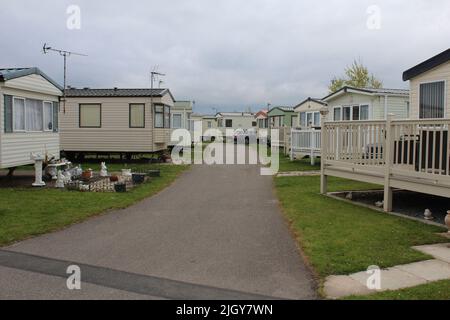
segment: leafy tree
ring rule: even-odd
[[[374,76],[374,75],[369,73],[368,68],[364,66],[361,62],[355,60],[351,66],[345,69],[345,77],[342,78],[334,77],[331,81],[329,88],[330,92],[334,92],[340,89],[345,86],[348,86],[360,88],[381,88],[383,83]]]

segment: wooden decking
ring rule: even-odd
[[[325,123],[322,129],[322,184],[321,191],[326,194],[326,184],[327,176],[334,176],[383,185],[385,189],[384,202],[385,211],[392,211],[392,188],[396,188],[448,197],[450,197],[450,141],[448,135],[450,120],[446,119],[432,120],[394,120],[390,117],[385,121],[331,122]]]

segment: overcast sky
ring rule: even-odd
[[[408,87],[401,79],[402,71],[450,47],[450,0],[388,0],[384,1],[346,0],[319,1],[279,0],[212,0],[122,1],[0,0],[2,16],[0,67],[36,66],[61,83],[63,78],[62,59],[54,54],[42,55],[41,48],[45,41],[54,47],[86,53],[88,57],[71,56],[69,63],[68,84],[77,87],[150,87],[149,72],[156,66],[166,74],[164,87],[169,87],[177,100],[196,100],[196,112],[212,113],[214,108],[223,111],[259,110],[269,103],[273,105],[294,105],[309,96],[322,98],[326,93],[330,79],[343,73],[343,69],[357,57],[388,87]],[[81,11],[81,29],[67,29],[67,19],[73,17],[65,12],[70,5],[78,5]],[[379,7],[381,20],[379,29],[368,28],[376,15],[366,13],[371,4]]]

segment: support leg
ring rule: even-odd
[[[9,168],[8,172],[7,177],[13,177],[14,173],[14,171],[15,171],[17,167],[11,167],[13,168]]]
[[[321,177],[321,185],[320,190],[321,194],[322,194],[326,195],[327,193],[328,176],[323,174],[322,172]]]
[[[384,211],[387,212],[391,212],[393,207],[393,195],[392,188],[388,186],[385,186],[384,191]]]

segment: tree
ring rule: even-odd
[[[334,92],[340,89],[345,86],[349,86],[359,88],[381,88],[383,83],[374,76],[374,75],[369,73],[368,68],[364,66],[361,62],[355,60],[351,66],[345,69],[345,77],[342,78],[334,77],[331,81],[329,88],[330,92]]]

